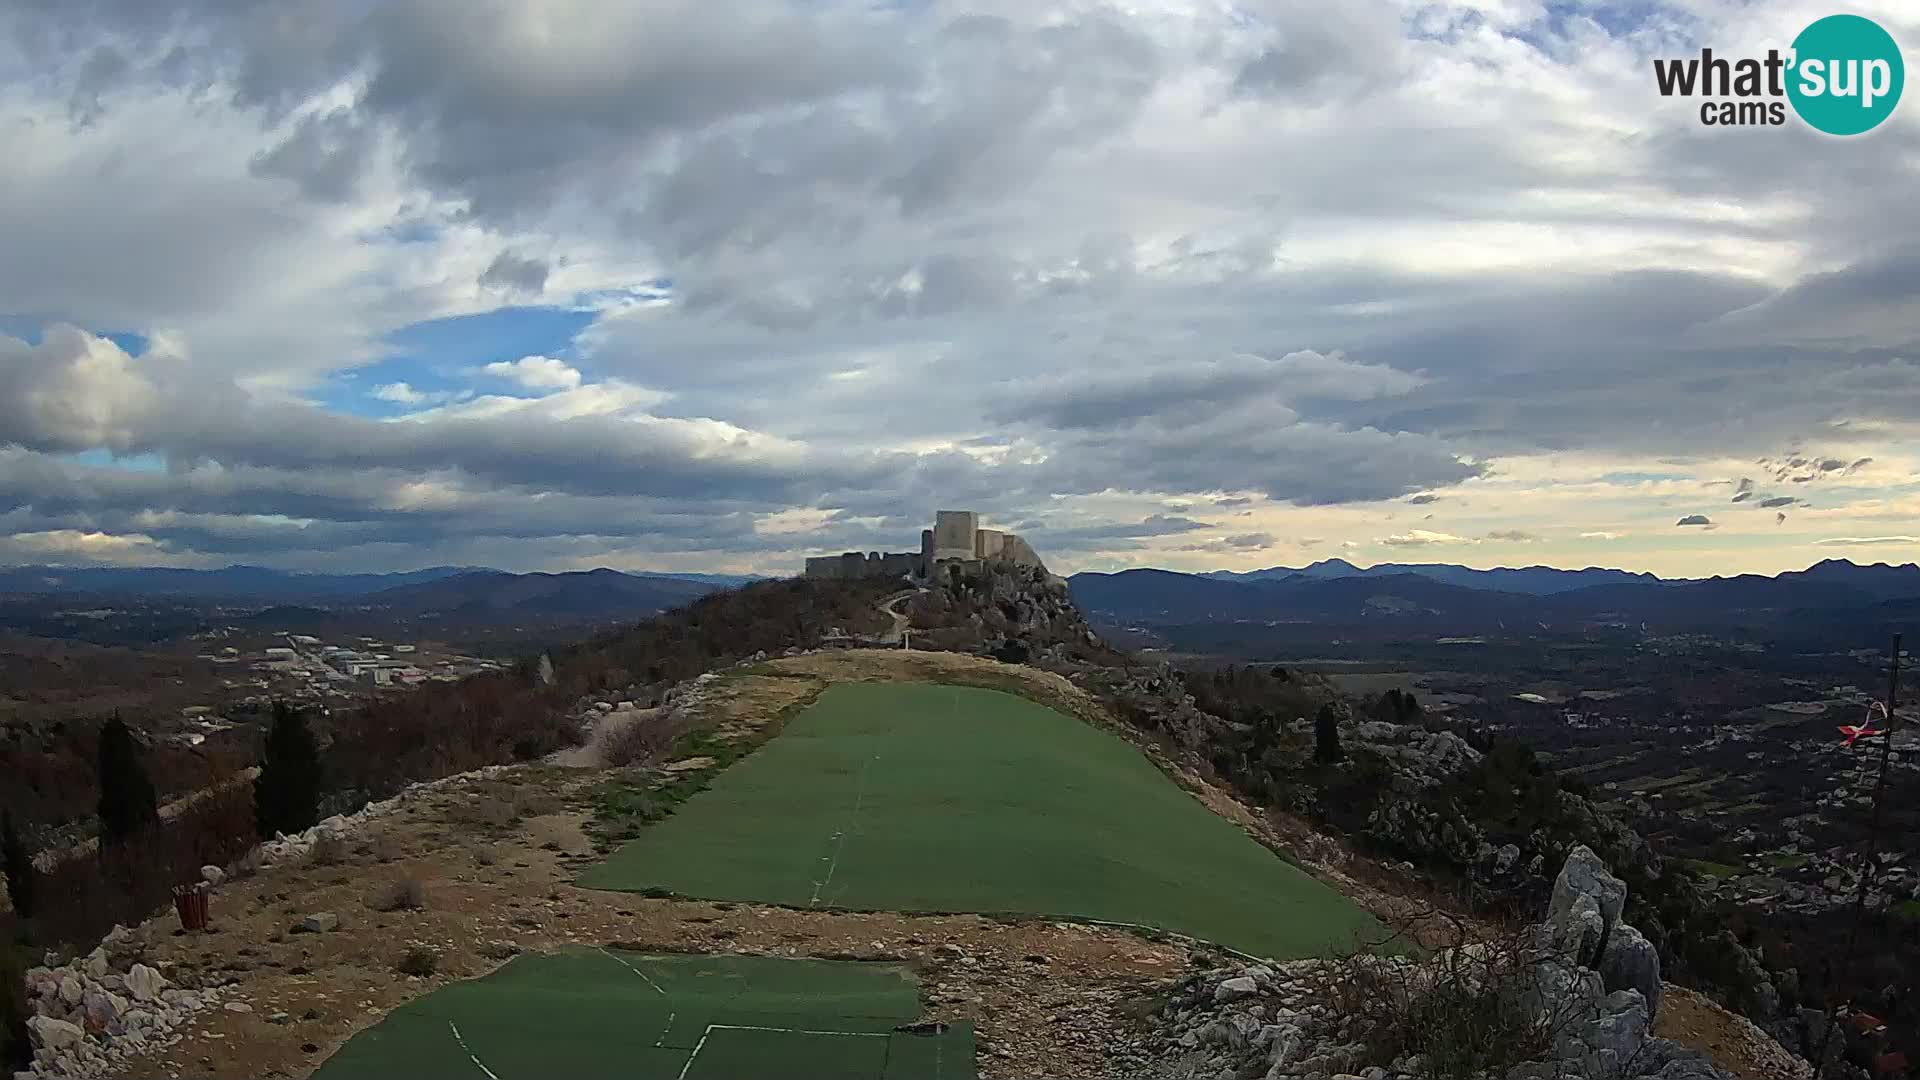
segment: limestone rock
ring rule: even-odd
[[[46,1050],[58,1051],[80,1045],[84,1040],[83,1028],[69,1022],[40,1016],[28,1018],[26,1024],[35,1045]]]
[[[86,1028],[95,1031],[103,1031],[119,1019],[119,1013],[106,993],[96,990],[90,990],[83,996],[82,1011]]]
[[[224,870],[217,866],[209,864],[200,867],[202,879],[211,886],[218,886],[224,881],[226,876]]]
[[[1548,915],[1548,923],[1558,927],[1578,895],[1591,898],[1600,914],[1605,927],[1610,928],[1619,924],[1626,897],[1625,884],[1610,872],[1604,862],[1587,845],[1579,845],[1569,854],[1554,884]]]
[[[1509,843],[1502,846],[1495,852],[1494,863],[1494,871],[1498,874],[1506,874],[1511,870],[1521,854],[1520,850],[1516,845]]]
[[[1643,999],[1637,990],[1628,989],[1611,992],[1599,1004],[1600,1014],[1588,1029],[1588,1044],[1597,1050],[1615,1052],[1618,1061],[1624,1063],[1638,1054],[1649,1032],[1650,1019]]]
[[[154,1001],[166,985],[166,980],[154,969],[143,964],[136,964],[127,974],[127,988],[136,1001],[147,1002]]]
[[[1623,923],[1614,928],[1600,956],[1598,969],[1608,991],[1636,989],[1644,999],[1649,1017],[1657,1016],[1662,990],[1660,959],[1656,948],[1633,926]]]
[[[1591,896],[1583,893],[1575,893],[1564,908],[1555,911],[1546,927],[1549,946],[1554,956],[1569,963],[1585,964],[1599,956],[1607,940],[1606,924],[1599,907]]]
[[[67,974],[61,980],[59,986],[59,997],[69,1006],[76,1006],[81,1003],[84,993],[84,987],[80,979],[72,974]]]
[[[1255,994],[1258,989],[1256,979],[1246,976],[1240,976],[1224,980],[1214,990],[1214,1001],[1221,1003],[1232,1002]]]
[[[321,933],[335,931],[339,925],[339,919],[336,913],[325,912],[307,915],[303,920],[301,925],[303,932],[314,933]]]

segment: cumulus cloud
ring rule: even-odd
[[[1485,535],[1486,540],[1521,543],[1535,542],[1541,538],[1535,534],[1524,530],[1512,529],[1491,530]]]
[[[1802,453],[1793,453],[1781,457],[1757,459],[1776,481],[1804,484],[1848,476],[1872,463],[1873,457],[1865,456],[1850,459],[1813,456]]]
[[[1712,527],[1713,523],[1706,515],[1693,514],[1681,517],[1675,524],[1684,527],[1692,526],[1705,527]]]
[[[1054,530],[1056,549],[1090,556],[1222,528],[1151,507],[1242,508],[1229,543],[1354,503],[1486,507],[1484,486],[1545,459],[1608,458],[1626,474],[1680,472],[1689,485],[1753,461],[1731,498],[1752,506],[1819,484],[1824,516],[1905,482],[1920,411],[1919,230],[1896,183],[1834,193],[1817,137],[1792,124],[1766,141],[1703,139],[1692,116],[1642,99],[1650,40],[1729,41],[1752,23],[1744,8],[1698,5],[1684,24],[1655,13],[1547,20],[1526,5],[1353,3],[1337,6],[914,5],[675,0],[612,12],[588,3],[317,5],[288,17],[166,0],[149,4],[20,4],[0,18],[9,167],[0,175],[1,317],[0,448],[11,485],[6,535],[146,536],[169,558],[353,550],[370,563],[579,559],[668,548],[790,570],[800,542],[750,527],[773,513],[820,515],[815,542],[861,546],[914,531],[935,496]],[[426,363],[369,376],[365,395],[330,395],[341,371],[394,356],[406,328],[543,300],[593,316],[575,341],[480,334]],[[1657,527],[1674,512],[1651,495],[1631,514],[1570,503],[1564,526],[1587,542]],[[1849,147],[1860,175],[1905,176],[1920,132],[1904,124]],[[162,460],[149,480],[130,467],[72,471],[63,456],[101,450]],[[138,332],[154,343],[133,353],[69,325]],[[1898,4],[1868,3],[1874,14],[1911,23]],[[371,398],[406,415],[360,416]],[[303,523],[250,521],[259,506]]]
[[[377,400],[395,404],[411,406],[439,404],[460,399],[469,395],[464,391],[421,391],[404,381],[375,385],[369,392],[369,396]]]
[[[1871,537],[1835,537],[1819,539],[1813,542],[1820,545],[1843,546],[1913,545],[1920,545],[1920,536],[1908,535],[1891,535]]]
[[[488,375],[513,381],[526,388],[538,390],[570,390],[580,387],[582,380],[581,372],[561,360],[552,357],[533,355],[514,360],[490,363],[482,369]]]
[[[1396,534],[1381,538],[1378,542],[1389,546],[1400,547],[1412,547],[1451,544],[1469,544],[1475,541],[1447,533],[1417,529],[1400,534]]]
[[[1262,549],[1272,546],[1277,540],[1272,534],[1261,532],[1230,535],[1195,544],[1180,545],[1180,550],[1213,553],[1230,554]]]

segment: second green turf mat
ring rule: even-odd
[[[1380,933],[1378,923],[1337,892],[1289,865],[1183,791],[1126,742],[1022,698],[997,691],[929,684],[857,684],[833,687],[771,742],[719,775],[712,785],[581,877],[583,886],[634,891],[663,888],[685,896],[814,908],[1036,914],[1151,925],[1278,958],[1323,954]]]
[[[454,984],[400,1008],[341,1048],[315,1074],[316,1080],[420,1080],[427,1077],[493,1077],[497,1080],[711,1080],[723,1077],[776,1076],[793,1080],[974,1080],[973,1036],[967,1024],[926,1035],[896,1031],[920,1016],[919,992],[910,974],[901,966],[746,956],[663,956],[578,948],[552,954],[520,956],[487,978]]]

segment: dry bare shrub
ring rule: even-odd
[[[1367,1048],[1369,1060],[1389,1061],[1416,1053],[1425,1059],[1424,1073],[1443,1080],[1503,1075],[1516,1064],[1553,1057],[1556,1036],[1584,1019],[1571,1006],[1555,1011],[1541,1009],[1533,991],[1542,966],[1561,963],[1542,947],[1533,927],[1520,922],[1474,926],[1431,907],[1402,919],[1396,936],[1411,940],[1448,940],[1448,947],[1410,951],[1398,957],[1357,950],[1320,964],[1308,977],[1315,999],[1329,1004]]]
[[[237,880],[251,878],[260,872],[266,864],[266,852],[263,846],[256,845],[244,853],[231,864],[229,877]]]
[[[476,799],[469,803],[466,817],[472,822],[494,828],[503,828],[509,826],[520,816],[518,808],[512,799],[494,796],[489,796]]]
[[[116,923],[134,926],[158,910],[172,906],[172,887],[198,881],[202,865],[225,866],[250,849],[254,843],[252,786],[239,783],[202,798],[175,816],[143,832],[133,843],[110,845],[92,856],[66,859],[46,870],[39,880],[42,894],[59,902],[43,901],[36,913],[34,932],[43,945],[93,945]]]
[[[367,906],[375,911],[384,912],[421,910],[426,906],[425,886],[416,878],[407,877],[380,888],[367,898]]]
[[[615,767],[652,763],[660,759],[672,746],[685,729],[685,723],[656,716],[629,719],[623,726],[608,735],[601,744],[602,755],[607,765]]]
[[[395,835],[386,831],[369,836],[359,849],[360,853],[368,856],[377,863],[388,863],[404,858],[406,852],[404,843]]]

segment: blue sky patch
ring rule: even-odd
[[[390,354],[380,361],[341,372],[316,395],[319,403],[330,410],[364,416],[383,417],[405,414],[477,394],[525,392],[510,382],[478,373],[487,364],[538,355],[572,359],[574,338],[597,317],[595,312],[545,306],[516,306],[475,314],[421,322],[396,330],[384,339]],[[378,388],[405,384],[415,398],[390,390],[382,398]]]
[[[46,327],[64,320],[44,319],[19,315],[0,315],[0,333],[24,341],[29,345],[38,346],[43,342]],[[150,340],[144,335],[127,331],[104,331],[94,328],[86,327],[88,332],[112,341],[120,348],[131,356],[139,356],[147,350]]]

